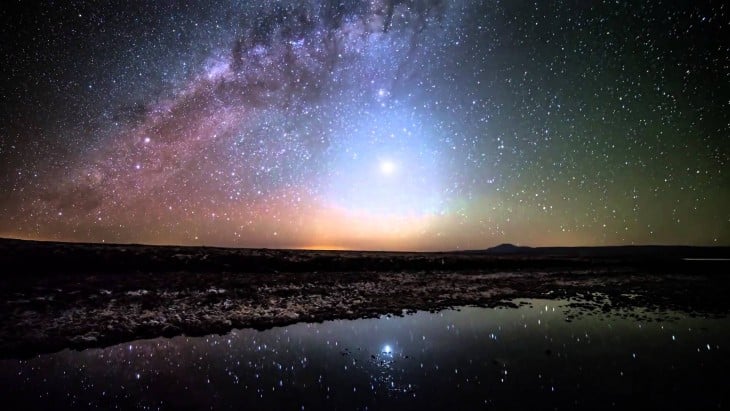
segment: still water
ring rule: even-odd
[[[531,407],[537,409],[620,409],[639,406],[664,409],[714,409],[728,407],[730,320],[699,318],[672,312],[648,313],[640,309],[578,316],[561,300],[518,300],[519,308],[464,308],[433,313],[421,312],[407,316],[294,325],[265,331],[237,330],[223,336],[163,338],[137,341],[101,349],[66,351],[25,360],[0,360],[0,399],[19,408],[86,409],[387,409],[506,409]]]

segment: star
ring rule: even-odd
[[[380,172],[384,175],[388,176],[394,174],[396,170],[396,165],[393,161],[387,160],[382,160],[379,165]]]
[[[12,65],[0,66],[0,236],[73,241],[224,245],[239,247],[310,247],[321,243],[333,248],[431,250],[481,248],[503,243],[534,245],[583,245],[661,243],[730,245],[730,197],[727,191],[729,109],[724,86],[730,73],[722,35],[727,14],[721,1],[699,6],[661,0],[624,7],[607,1],[590,8],[565,0],[551,5],[477,0],[228,2],[195,0],[187,7],[158,2],[143,9],[128,1],[96,7],[70,2],[44,2],[40,8],[8,8],[0,52]]]

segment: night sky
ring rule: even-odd
[[[507,242],[528,245],[682,244],[730,245],[730,41],[728,7],[724,1],[468,1],[408,0],[206,1],[113,2],[105,6],[77,2],[8,2],[0,12],[0,236],[48,240],[269,247],[426,250],[475,249]]]

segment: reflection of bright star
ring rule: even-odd
[[[395,165],[392,161],[388,160],[382,160],[380,164],[380,170],[383,174],[388,175],[393,174],[395,170],[396,166]]]
[[[382,350],[382,352],[386,354],[390,354],[392,353],[392,349],[390,345],[385,345]]]

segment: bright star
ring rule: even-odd
[[[396,167],[395,163],[389,160],[384,160],[380,162],[380,170],[382,174],[389,175],[393,174],[395,171]]]

